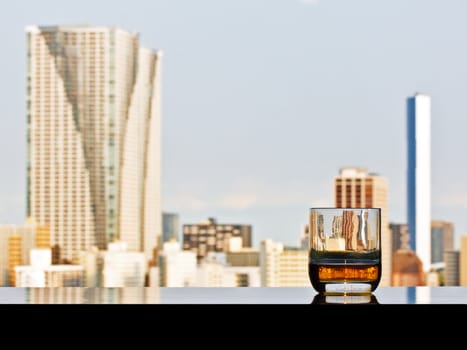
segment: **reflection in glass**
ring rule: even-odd
[[[327,295],[324,293],[319,293],[315,295],[315,296],[311,304],[379,304],[378,300],[374,294],[351,294],[331,295]]]

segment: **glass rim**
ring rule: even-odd
[[[370,210],[382,210],[382,208],[380,207],[310,207],[309,210],[342,210],[340,209],[347,210],[361,210],[365,209]]]

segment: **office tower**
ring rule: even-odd
[[[449,251],[445,251],[444,254],[445,267],[444,270],[444,286],[459,286],[459,278],[460,270],[459,272],[460,266],[459,268],[460,259],[459,261],[460,255],[460,251],[451,250]]]
[[[391,286],[425,286],[425,273],[423,270],[422,262],[416,254],[416,253],[410,250],[400,249],[395,252],[393,257],[392,264],[392,276]]]
[[[410,250],[410,237],[407,224],[403,224],[389,223],[389,229],[391,233],[392,243],[392,255],[399,249]]]
[[[444,251],[450,251],[454,249],[454,227],[453,223],[444,221],[432,221],[431,226],[431,264],[444,264]]]
[[[409,227],[411,248],[422,261],[424,272],[429,271],[431,266],[431,181],[431,99],[429,96],[416,93],[413,97],[407,97],[407,141],[408,151],[407,158],[408,162],[407,167],[407,220]]]
[[[261,241],[260,248],[260,260],[261,282],[261,287],[306,287],[310,286],[310,282],[308,274],[308,250],[292,247],[285,247],[283,243],[268,239]]]
[[[174,213],[165,213],[164,211],[162,218],[163,225],[162,236],[162,242],[167,242],[171,240],[174,240],[179,241],[179,215]]]
[[[459,261],[459,280],[460,286],[467,286],[467,235],[462,235],[464,236],[461,236],[460,248]]]
[[[335,206],[339,208],[381,208],[381,240],[382,270],[380,286],[391,286],[391,270],[392,260],[391,236],[388,221],[388,184],[386,178],[377,174],[369,173],[366,168],[358,167],[342,167],[339,172],[339,176],[334,177],[334,190]],[[345,230],[352,218],[347,218],[343,221],[347,224],[343,229]]]
[[[204,258],[208,252],[224,252],[227,248],[227,242],[230,237],[242,237],[242,247],[251,247],[252,236],[252,229],[251,225],[233,224],[220,224],[213,218],[209,218],[207,221],[196,224],[183,224],[183,250],[190,250],[196,253],[198,262]]]
[[[70,262],[78,257],[80,251],[84,251],[95,245],[104,251],[109,243],[118,240],[127,242],[129,251],[145,252],[147,260],[151,258],[162,230],[160,174],[160,70],[161,52],[141,47],[138,34],[111,27],[87,26],[27,26],[27,129],[28,151],[27,174],[27,214],[35,218],[39,224],[49,226],[52,246],[59,252],[62,261]]]

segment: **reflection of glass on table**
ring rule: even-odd
[[[313,299],[312,304],[379,304],[378,300],[374,294],[349,294],[333,295],[329,295],[322,293],[317,293]]]

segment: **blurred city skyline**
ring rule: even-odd
[[[457,248],[460,236],[467,234],[467,169],[459,152],[467,147],[463,132],[467,107],[462,101],[467,92],[467,24],[463,21],[467,5],[459,1],[436,2],[432,1],[394,1],[375,4],[370,1],[247,1],[227,2],[203,1],[108,1],[65,4],[51,0],[36,2],[23,0],[8,5],[8,11],[2,11],[0,25],[5,36],[0,92],[3,97],[2,130],[0,160],[5,166],[0,176],[0,224],[22,224],[26,217],[26,26],[73,24],[109,25],[140,33],[140,40],[146,47],[163,50],[162,77],[162,211],[180,214],[180,224],[196,223],[215,216],[219,221],[252,225],[254,246],[268,237],[292,245],[298,245],[302,226],[307,223],[309,206],[333,206],[333,180],[343,166],[363,167],[388,179],[389,223],[406,223],[406,153],[406,98],[419,91],[432,97],[432,219],[453,222]]]

